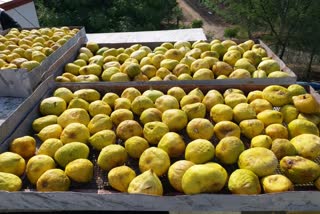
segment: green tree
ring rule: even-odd
[[[39,21],[41,26],[61,26],[65,25],[70,26],[85,26],[87,32],[104,32],[127,31],[152,30],[163,29],[172,26],[166,24],[169,23],[173,20],[175,21],[177,16],[180,16],[177,6],[176,0],[160,0],[156,1],[152,0],[97,0],[93,1],[89,0],[80,0],[76,1],[72,0],[58,0],[54,1],[36,0],[34,2],[38,13]]]

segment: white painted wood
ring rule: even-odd
[[[36,11],[35,6],[33,2],[30,2],[28,3],[15,8],[9,10],[6,12],[20,24],[22,28],[39,27],[39,23]]]
[[[174,30],[152,31],[129,32],[107,33],[91,33],[87,34],[88,41],[99,43],[137,43],[141,42],[145,43],[152,42],[165,42],[184,41],[188,41],[207,40],[202,28],[196,28],[194,29],[182,29]]]

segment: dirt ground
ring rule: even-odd
[[[229,27],[230,25],[226,23],[207,9],[199,4],[197,0],[177,0],[178,3],[183,13],[183,17],[182,22],[186,25],[191,25],[192,21],[196,19],[201,19],[203,22],[203,29],[209,40],[210,39],[214,38],[223,39],[224,32],[225,28]]]

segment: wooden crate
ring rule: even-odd
[[[184,82],[187,84],[191,84],[195,83],[198,84],[202,84],[210,82],[210,84],[219,85],[244,85],[248,84],[259,85],[268,85],[272,84],[285,85],[289,85],[294,83],[297,81],[297,77],[293,71],[289,68],[286,65],[267,45],[260,40],[256,40],[256,44],[260,44],[267,52],[268,56],[275,60],[279,63],[281,70],[289,75],[288,77],[278,78],[257,78],[235,79],[225,79],[203,80],[198,80],[176,81],[146,81],[145,84],[155,85],[164,84],[180,84],[180,82]],[[99,45],[100,47],[119,48],[121,47],[126,48],[137,43],[100,43]],[[79,49],[74,48],[66,53],[66,64],[73,61],[77,58]],[[147,46],[153,49],[154,48],[162,44],[163,43],[157,42],[147,42],[145,43],[139,43],[139,44]],[[64,67],[62,66],[54,72],[54,76],[58,76],[64,74]],[[128,87],[136,85],[135,81],[131,81],[125,83]],[[112,82],[105,82],[109,84],[112,84]]]
[[[44,60],[40,65],[29,72],[25,69],[9,69],[1,70],[0,75],[0,96],[19,97],[26,97],[30,95],[38,85],[42,81],[52,74],[55,70],[57,70],[60,64],[65,64],[65,55],[73,46],[80,48],[83,43],[86,43],[87,40],[86,35],[85,28],[83,27],[70,26],[70,29],[78,28],[80,30],[75,36],[68,40],[65,44],[55,51]]]
[[[270,194],[248,195],[232,195],[225,189],[218,193],[212,194],[185,195],[176,192],[169,186],[165,177],[160,178],[164,184],[164,189],[165,195],[160,197],[158,196],[118,193],[110,188],[106,180],[106,172],[101,171],[95,163],[95,170],[94,179],[90,184],[81,185],[73,184],[69,192],[38,192],[34,191],[34,186],[30,185],[24,176],[24,190],[17,192],[0,192],[0,211],[31,211],[36,210],[47,211],[78,210],[102,210],[115,211],[119,210],[126,211],[266,211],[305,211],[320,210],[320,193],[314,187],[309,185],[296,187],[296,191]],[[6,151],[11,141],[15,138],[30,134],[34,134],[31,127],[32,121],[40,116],[38,108],[41,100],[52,95],[54,90],[60,87],[69,87],[72,91],[84,88],[92,88],[98,90],[102,95],[107,92],[113,92],[120,93],[127,87],[123,84],[115,84],[111,86],[105,83],[89,84],[67,84],[54,82],[52,75],[37,88],[37,89],[0,127],[0,152]],[[227,89],[233,87],[238,88],[247,93],[253,90],[262,89],[267,86],[255,85],[215,85],[207,83],[190,85],[186,84],[182,84],[174,85],[184,88],[186,92],[198,87],[204,92],[212,89],[216,89],[222,92]],[[135,87],[141,91],[144,91],[151,88],[165,92],[173,86],[166,84],[150,86],[143,84],[136,83]],[[320,103],[320,96],[314,92],[312,88],[305,85],[305,87]],[[97,153],[91,151],[90,158],[94,164],[97,157]]]

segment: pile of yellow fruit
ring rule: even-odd
[[[25,29],[20,30],[16,28],[12,28],[8,33],[4,35],[0,35],[0,69],[17,69],[21,68],[30,71],[34,68],[40,65],[42,61],[65,43],[76,34],[80,30],[76,28],[72,29],[65,27],[42,28],[29,30]]]
[[[109,92],[102,94],[94,89],[79,89],[75,91],[62,87],[55,89],[53,96],[42,99],[39,108],[41,117],[35,119],[32,124],[35,136],[22,136],[13,140],[9,147],[9,151],[0,154],[0,190],[17,191],[22,188],[21,176],[25,174],[27,179],[37,191],[68,191],[72,182],[87,183],[94,181],[94,170],[103,170],[106,174],[105,180],[116,191],[141,194],[163,195],[169,193],[164,191],[164,185],[169,185],[177,191],[186,194],[213,193],[224,191],[234,194],[254,194],[289,191],[294,189],[294,185],[313,182],[316,188],[320,189],[320,165],[314,161],[320,154],[320,140],[319,135],[320,113],[319,102],[300,85],[294,84],[287,87],[273,85],[245,94],[242,90],[233,88],[223,91],[211,89],[205,91],[197,88],[187,92],[180,87],[173,87],[166,91],[152,89],[141,91],[130,86],[119,93]],[[96,160],[91,159],[93,153],[97,154]],[[41,142],[38,147],[36,141]]]
[[[65,65],[63,74],[56,77],[56,81],[63,82],[86,82],[109,81],[116,82],[139,81],[183,80],[198,80],[254,78],[278,78],[291,76],[287,73],[282,71],[278,62],[267,55],[266,51],[260,44],[256,44],[252,39],[239,44],[231,40],[227,40],[221,41],[216,39],[210,42],[202,41],[197,41],[193,43],[183,41],[172,43],[166,42],[157,47],[152,50],[150,47],[137,44],[127,48],[116,48],[100,47],[98,43],[90,42],[80,49],[76,60]]]

